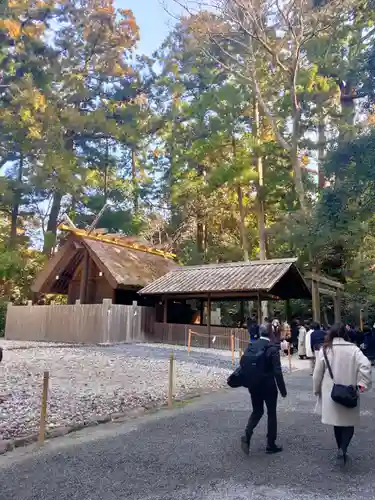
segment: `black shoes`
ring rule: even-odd
[[[249,455],[250,447],[250,441],[247,437],[246,435],[245,435],[241,437],[241,448],[243,452],[245,455]],[[266,447],[266,453],[269,454],[274,454],[279,453],[283,451],[283,448],[275,444]]]
[[[241,448],[243,452],[247,455],[249,455],[250,443],[249,439],[245,436],[242,436],[241,439]]]
[[[283,451],[283,448],[278,446],[275,443],[274,445],[266,447],[266,453],[269,454],[274,454],[279,453]]]

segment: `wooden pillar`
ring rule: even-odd
[[[335,323],[340,323],[341,321],[341,294],[339,289],[336,289],[336,294],[334,298],[334,311]]]
[[[240,315],[241,329],[245,323],[244,305],[244,301],[245,300],[241,299],[240,304]]]
[[[80,294],[79,299],[81,304],[85,304],[86,303],[87,291],[88,278],[89,264],[89,254],[87,250],[85,250],[82,267],[80,286]]]
[[[287,299],[285,303],[285,316],[288,323],[290,323],[291,319],[291,306],[290,299]]]
[[[258,324],[260,325],[262,322],[262,305],[261,301],[260,294],[258,294],[257,299],[257,308]]]
[[[312,303],[313,321],[321,323],[320,304],[320,300],[319,283],[313,277],[312,280]]]
[[[204,308],[204,301],[202,298],[200,301],[200,326],[203,326]]]
[[[207,321],[208,339],[208,346],[210,349],[211,345],[211,298],[210,294],[208,294],[207,299]]]
[[[166,296],[164,296],[163,301],[163,323],[167,323],[168,315],[168,300]]]

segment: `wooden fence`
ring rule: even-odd
[[[189,329],[191,333],[191,347],[209,347],[219,349],[231,349],[231,335],[235,336],[236,350],[245,346],[248,342],[248,332],[244,329],[212,326],[208,336],[208,326],[159,323],[155,321],[155,309],[138,306],[135,302],[132,306],[124,305],[113,305],[110,299],[104,299],[102,304],[48,305],[34,305],[30,303],[24,306],[8,305],[5,330],[5,339],[13,340],[77,343],[104,343],[133,342],[154,342],[188,346]]]
[[[110,299],[104,299],[102,304],[49,305],[35,305],[17,306],[9,304],[7,312],[5,332],[5,338],[9,340],[19,340],[76,343],[105,343],[128,342],[141,342],[146,340],[151,332],[154,321],[154,312],[152,308],[141,307],[135,304],[131,306],[125,305],[113,305]]]
[[[192,332],[191,343],[191,347],[209,347],[219,349],[231,349],[231,335],[235,335],[236,350],[245,348],[249,341],[249,335],[247,329],[211,326],[210,336],[208,333],[208,326],[176,324],[160,323],[155,322],[153,328],[153,334],[147,338],[155,342],[187,346],[188,342],[189,328]]]

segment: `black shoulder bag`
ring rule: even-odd
[[[323,353],[326,365],[330,376],[333,382],[333,387],[331,393],[331,399],[335,402],[347,408],[355,408],[358,403],[358,391],[356,386],[350,385],[346,385],[336,384],[334,380],[332,369],[328,360],[325,347],[323,349]]]

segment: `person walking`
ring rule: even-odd
[[[248,325],[248,330],[250,341],[251,342],[259,338],[259,327],[256,315],[252,315],[252,317],[248,318],[247,327]]]
[[[298,354],[300,359],[304,359],[306,356],[306,329],[303,321],[301,321],[299,326],[298,335]]]
[[[334,384],[340,384],[344,386],[353,386],[363,392],[371,387],[371,366],[370,362],[357,346],[349,342],[348,334],[342,325],[334,325],[327,334],[323,348],[316,354],[316,362],[313,377],[313,391],[318,397],[321,404],[322,418],[322,424],[334,426],[334,433],[338,449],[346,464],[347,458],[347,450],[354,433],[354,427],[359,424],[360,410],[359,402],[353,409],[336,402],[332,398],[332,391]]]
[[[314,352],[312,348],[311,341],[311,335],[314,331],[313,327],[309,328],[306,334],[305,345],[306,343],[306,357],[310,360],[310,364],[311,370],[310,375],[314,375],[313,374],[315,363],[315,357]]]
[[[313,329],[310,336],[310,345],[312,352],[313,350],[312,367],[312,375],[314,370],[315,364],[315,360],[319,350],[323,346],[326,333],[318,322],[314,322],[312,326]]]
[[[277,409],[278,389],[282,397],[286,397],[287,393],[282,370],[280,358],[280,349],[279,345],[271,342],[271,324],[267,329],[264,325],[260,325],[260,338],[249,346],[242,359],[240,364],[243,375],[250,393],[252,405],[252,412],[249,418],[245,433],[241,440],[241,447],[245,454],[249,454],[250,443],[254,430],[264,414],[264,403],[267,408],[267,440],[266,453],[271,454],[282,452],[282,447],[276,445],[277,433]]]
[[[369,330],[371,329],[365,327],[364,330],[365,332],[363,346],[363,351],[366,356],[370,361],[372,365],[372,367],[375,363],[375,329]]]

